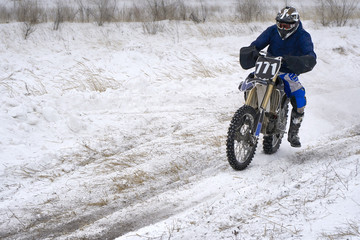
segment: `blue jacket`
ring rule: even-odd
[[[303,29],[301,21],[297,30],[290,36],[286,39],[282,40],[277,30],[276,24],[269,27],[253,42],[252,41],[251,46],[255,46],[257,50],[261,50],[268,46],[267,53],[271,56],[283,56],[283,57],[287,55],[292,56],[301,56],[308,55],[312,56],[316,59],[316,55],[314,51],[314,47],[309,33]],[[291,72],[286,66],[284,63],[280,71],[283,72]]]

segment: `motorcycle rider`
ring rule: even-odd
[[[298,134],[304,115],[304,109],[306,104],[305,89],[299,81],[298,76],[302,73],[311,71],[316,64],[316,56],[310,34],[303,29],[299,14],[295,8],[287,6],[279,11],[276,17],[276,24],[269,27],[248,47],[242,48],[240,52],[240,60],[241,66],[246,69],[253,67],[258,56],[259,51],[268,46],[267,54],[274,57],[283,56],[283,63],[280,72],[279,77],[283,80],[285,91],[293,107],[291,115],[290,125],[288,135],[288,140],[292,147],[301,147],[300,140]]]

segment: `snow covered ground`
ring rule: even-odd
[[[293,150],[285,140],[278,153],[271,156],[263,155],[261,143],[250,167],[240,172],[233,171],[227,162],[225,150],[226,132],[233,114],[243,103],[243,96],[236,88],[249,72],[241,69],[238,63],[238,50],[251,43],[270,23],[243,24],[230,22],[212,22],[196,25],[191,22],[175,22],[163,21],[163,31],[155,35],[144,34],[142,23],[112,23],[99,28],[94,24],[63,24],[59,31],[52,31],[52,24],[40,24],[27,40],[23,40],[20,23],[0,24],[0,54],[0,239],[7,239],[302,239],[360,239],[360,52],[360,33],[358,24],[340,28],[327,28],[305,21],[304,26],[312,35],[319,62],[312,72],[304,74],[300,78],[307,91],[308,106],[300,136],[304,147]]]

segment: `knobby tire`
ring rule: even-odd
[[[243,170],[249,165],[253,158],[256,150],[257,144],[257,139],[253,137],[253,132],[255,128],[256,111],[250,106],[244,105],[235,113],[231,122],[230,126],[228,130],[227,140],[226,144],[227,156],[228,161],[232,168],[236,170]]]

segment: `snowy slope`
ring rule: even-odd
[[[257,153],[249,168],[241,172],[234,172],[227,163],[225,149],[226,132],[233,113],[244,101],[237,89],[238,83],[249,73],[240,68],[238,62],[238,49],[247,45],[271,23],[253,23],[248,25],[230,22],[194,25],[190,22],[172,22],[164,21],[164,31],[154,35],[143,34],[142,23],[125,23],[111,24],[100,28],[92,24],[64,24],[59,31],[51,31],[52,24],[41,24],[26,42],[21,36],[21,27],[19,23],[0,24],[0,94],[0,239],[253,239],[359,239],[360,194],[359,153],[360,82],[358,76],[360,68],[360,33],[357,25],[340,28],[322,28],[310,22],[303,22],[312,35],[318,57],[318,64],[312,72],[301,76],[301,80],[307,91],[308,106],[301,134],[303,149],[292,149],[285,140],[279,152],[271,156],[264,155],[259,144]]]

